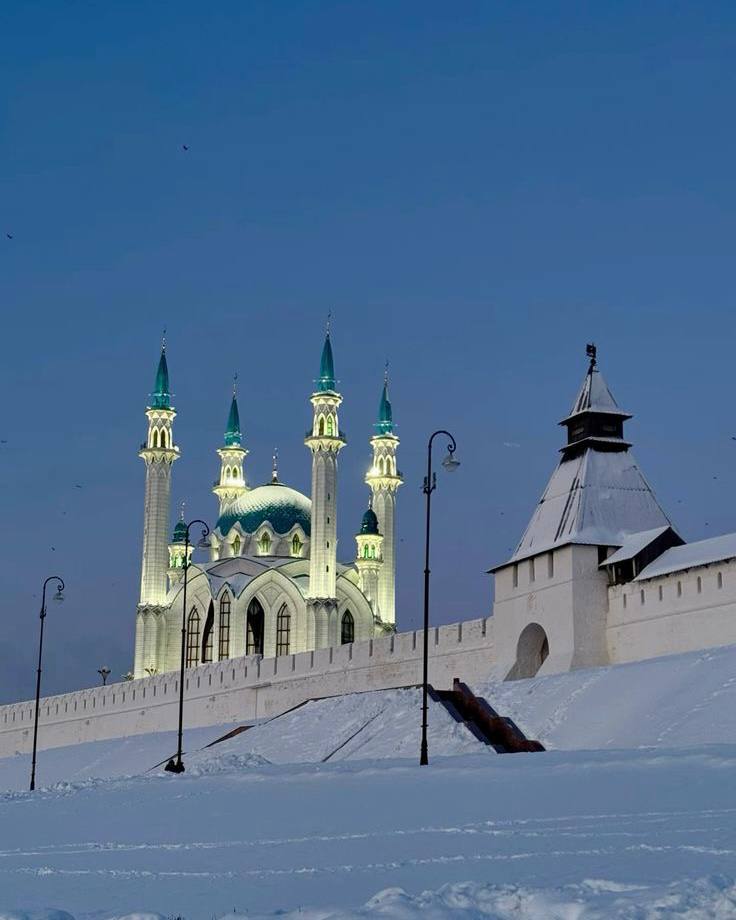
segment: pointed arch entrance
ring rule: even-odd
[[[537,673],[549,654],[549,644],[547,635],[544,629],[538,623],[532,623],[527,625],[521,633],[517,645],[516,661],[506,679],[513,680],[534,677]]]
[[[246,623],[246,654],[258,654],[263,655],[264,627],[264,610],[258,599],[254,597],[250,602],[247,612]]]

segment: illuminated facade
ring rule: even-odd
[[[395,499],[401,479],[396,469],[397,446],[385,379],[375,436],[370,439],[374,464],[366,476],[372,499],[356,536],[357,552],[354,562],[345,565],[337,561],[338,455],[347,442],[337,419],[342,400],[337,388],[329,329],[321,355],[320,372],[312,397],[312,423],[304,441],[312,456],[312,498],[279,481],[275,457],[271,482],[253,487],[248,483],[237,396],[234,388],[222,447],[217,450],[221,470],[213,489],[219,505],[218,517],[210,536],[210,561],[193,563],[183,520],[178,523],[169,543],[171,469],[180,452],[173,442],[173,420],[165,348],[161,354],[151,406],[147,409],[149,432],[140,454],[147,465],[141,593],[137,614],[134,671],[135,678],[177,669],[180,662],[184,570],[188,563],[186,663],[189,667],[243,655],[283,656],[370,638],[395,628]],[[189,537],[196,544],[200,534],[198,528]]]

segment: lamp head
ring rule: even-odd
[[[62,589],[63,588],[59,587],[56,592],[53,596],[53,600],[57,603],[61,603],[65,600]]]
[[[447,472],[453,472],[460,466],[460,461],[455,458],[453,450],[450,450],[442,462],[442,465]]]
[[[203,532],[201,539],[198,541],[197,546],[200,549],[207,549],[211,548],[211,541],[210,541],[207,533]]]

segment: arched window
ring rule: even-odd
[[[167,443],[167,433],[166,429],[162,429],[161,432],[161,447],[163,448],[167,448],[168,444]]]
[[[300,556],[303,545],[299,538],[298,534],[294,533],[292,540],[292,555],[296,556]]]
[[[233,550],[233,555],[236,556],[240,555],[241,543],[239,535],[236,534],[232,544]]]
[[[202,652],[202,662],[207,663],[212,662],[213,658],[214,630],[214,605],[211,600],[208,609],[207,617],[205,621],[203,633]]]
[[[200,617],[196,608],[192,608],[188,618],[187,629],[187,646],[186,667],[195,667],[199,662],[200,634]]]
[[[154,429],[152,435],[152,448],[158,448],[159,444],[159,434],[158,429]]]
[[[229,658],[231,597],[226,590],[220,599],[219,610],[219,629],[218,652],[218,659],[223,660]]]
[[[229,480],[231,477],[231,472],[230,467],[225,467],[224,474],[224,476],[225,480]]]
[[[267,555],[270,550],[272,541],[267,531],[264,532],[259,540],[259,547],[261,555]]]
[[[246,620],[246,654],[263,654],[264,612],[260,602],[254,597],[250,603],[248,608]]]
[[[341,624],[341,644],[348,644],[354,642],[354,619],[350,611],[346,610],[342,617]]]
[[[319,436],[324,436],[325,430],[325,422],[324,417],[320,417],[318,427],[318,432]]]
[[[382,456],[379,460],[379,471],[380,475],[384,475],[385,473],[385,465],[383,457]]]
[[[327,417],[327,436],[333,436],[334,432],[334,423],[331,415]]]
[[[290,613],[285,603],[280,609],[277,616],[276,633],[276,656],[288,655],[290,650]]]
[[[371,545],[370,549],[370,553],[371,559],[375,559],[376,557],[376,550],[374,545]]]
[[[368,544],[364,545],[363,555],[365,559],[369,559],[369,549]]]

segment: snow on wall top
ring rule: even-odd
[[[736,558],[736,533],[732,533],[671,548],[666,551],[643,570],[634,580],[641,581],[678,571],[729,559]]]
[[[630,452],[604,452],[588,449],[578,456],[561,462],[554,472],[523,536],[508,564],[557,547],[574,543],[596,545],[622,546],[630,535],[671,525]]]

